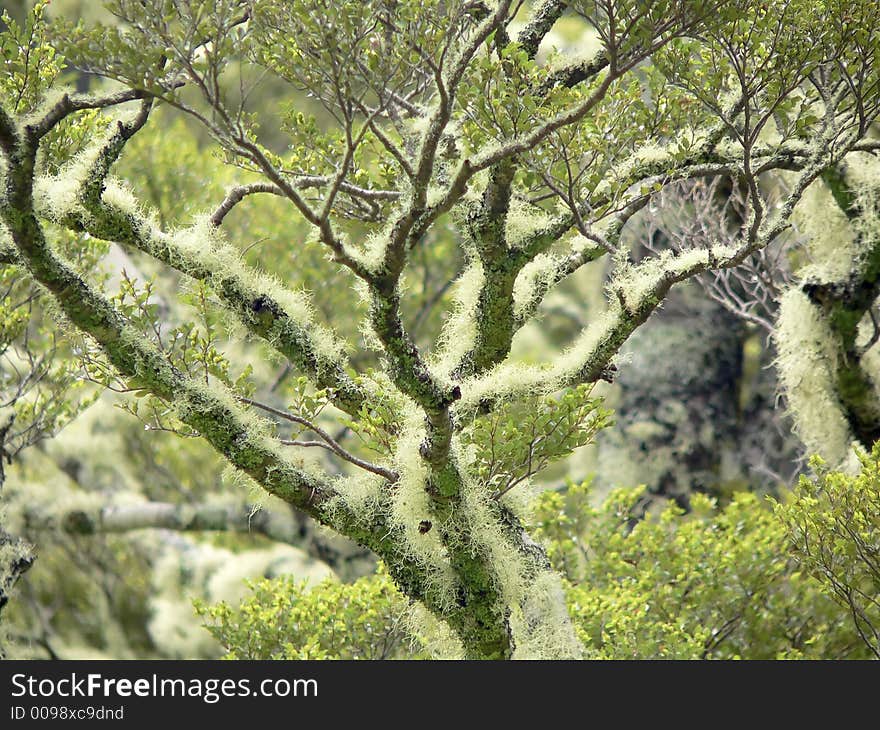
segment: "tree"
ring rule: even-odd
[[[0,122],[5,185],[0,207],[5,233],[3,256],[45,290],[64,322],[91,342],[82,359],[92,380],[135,394],[127,408],[154,428],[202,438],[258,485],[380,556],[396,586],[452,629],[469,658],[578,657],[584,652],[567,613],[558,572],[523,526],[521,496],[535,473],[592,439],[609,417],[592,393],[592,383],[613,377],[620,345],[659,307],[674,285],[709,271],[732,269],[787,234],[795,207],[813,181],[851,154],[880,147],[866,135],[878,112],[878,9],[873,2],[683,0],[513,3],[388,0],[321,2],[116,0],[107,7],[123,24],[89,29],[55,24],[52,45],[12,34]],[[178,230],[162,225],[111,171],[134,135],[148,135],[158,107],[178,109],[206,129],[241,179],[212,210]],[[308,292],[284,284],[278,261],[251,267],[223,231],[228,215],[255,195],[277,195],[311,232],[291,250],[317,246],[327,251],[329,272],[361,295],[333,319],[360,320],[365,346],[377,354],[360,368],[347,356],[353,347],[316,314]],[[621,241],[628,222],[664,188],[681,180],[732,177],[745,189],[742,224],[695,247],[634,259]],[[113,296],[54,242],[62,230],[143,253],[193,282],[200,325],[166,319],[154,289],[125,276]],[[605,290],[609,307],[562,351],[531,365],[515,357],[515,336],[536,321],[548,292],[600,259],[614,268]],[[410,264],[440,231],[452,237],[464,263],[451,277],[455,300],[439,331],[415,341],[406,303]],[[241,347],[273,349],[309,382],[293,411],[267,403],[248,369],[234,364]],[[268,75],[307,95],[303,108],[255,111],[247,106],[253,83]],[[545,41],[565,13],[581,20],[593,41],[590,53],[574,58],[554,54]],[[73,65],[116,82],[89,96],[56,89],[57,52]],[[336,464],[336,474],[297,455],[312,446],[326,450]],[[234,315],[240,327],[224,348],[217,331],[220,310]],[[336,420],[361,441],[341,443],[325,424]],[[768,175],[783,170],[793,173],[785,192],[767,183]],[[286,146],[272,149],[268,126],[279,127]],[[326,129],[309,113],[318,104]],[[81,151],[74,140],[96,140]]]
[[[39,285],[19,267],[9,266],[13,259],[12,249],[4,247],[0,256],[0,358],[0,492],[6,480],[5,469],[26,449],[50,437],[94,401],[94,395],[85,393],[84,384],[78,378],[79,368],[72,356],[70,342],[59,337],[51,321],[39,316],[44,304]],[[29,543],[0,527],[0,612],[8,601],[8,597],[19,576],[31,566],[34,558]],[[23,50],[19,42],[26,39],[26,44],[35,46],[35,58],[50,52],[38,11],[20,25],[4,14],[1,26],[8,29],[0,39],[3,57],[13,63]],[[86,242],[60,231],[56,243],[68,258],[100,280],[99,263],[108,246],[100,241]],[[12,101],[12,111],[20,111],[37,102],[38,87],[16,86],[14,74],[3,80],[2,93]],[[84,139],[73,129],[67,141],[72,151],[83,147]],[[25,60],[24,75],[34,72],[33,62]]]
[[[750,328],[770,340],[768,349],[795,428],[808,453],[818,453],[834,467],[845,465],[855,472],[861,468],[858,450],[870,451],[880,432],[880,409],[876,387],[877,289],[878,223],[876,217],[879,167],[874,155],[855,152],[828,170],[810,187],[794,214],[797,234],[757,253],[742,267],[701,277],[709,297]],[[666,199],[654,207],[658,214],[649,219],[645,241],[662,232],[674,248],[681,250],[716,235],[717,223],[731,209],[741,209],[743,201],[735,196],[716,196],[711,187],[699,183],[665,193]],[[785,187],[790,182],[781,175],[775,183]]]

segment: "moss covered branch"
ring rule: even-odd
[[[877,162],[865,156],[855,155],[824,172],[803,213],[803,226],[810,237],[811,264],[802,271],[800,279],[782,299],[776,329],[785,390],[802,440],[833,464],[855,464],[849,448],[854,441],[869,451],[880,437],[880,394],[869,352],[876,339],[872,310],[880,290],[880,234],[876,217],[880,195],[875,184]],[[815,405],[821,398],[825,413],[817,413]]]
[[[251,332],[271,345],[292,364],[313,379],[317,386],[331,391],[338,406],[353,415],[357,414],[367,396],[348,374],[343,345],[333,334],[313,321],[307,300],[248,268],[237,252],[206,224],[172,235],[162,231],[121,191],[111,200],[105,194],[110,167],[120,154],[126,141],[146,122],[144,118],[128,124],[120,124],[100,148],[83,153],[94,157],[81,179],[75,203],[67,208],[56,208],[52,196],[45,196],[46,213],[74,229],[145,252],[164,264],[192,278],[210,283],[221,300]]]

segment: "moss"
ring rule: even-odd
[[[484,281],[476,301],[476,308],[472,315],[476,323],[476,332],[472,348],[465,356],[455,372],[464,375],[482,372],[505,359],[509,352],[515,329],[514,296],[514,287],[520,268],[508,258],[484,265]]]
[[[838,207],[846,217],[852,219],[855,215],[856,195],[847,184],[841,171],[836,167],[831,167],[822,172],[820,178],[827,187]]]
[[[442,412],[453,402],[452,389],[441,385],[424,363],[417,348],[403,328],[399,313],[400,307],[399,293],[395,284],[385,279],[371,282],[370,291],[369,320],[373,331],[382,344],[387,355],[386,371],[394,384],[400,391],[417,402],[429,412]]]

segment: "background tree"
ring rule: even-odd
[[[825,172],[812,184],[795,212],[796,234],[754,255],[743,267],[699,278],[704,289],[718,306],[766,339],[767,365],[775,370],[796,431],[808,453],[819,453],[833,465],[859,470],[858,449],[870,450],[877,437],[876,353],[872,349],[876,341],[876,237],[877,162],[873,155],[856,152]],[[677,191],[669,190],[648,219],[644,241],[660,233],[678,251],[702,244],[717,234],[717,222],[725,219],[730,208],[742,208],[742,201],[723,195],[720,200],[709,186],[692,184]],[[783,173],[774,183],[785,188],[790,182]],[[781,482],[789,481],[769,464]]]
[[[853,152],[876,148],[866,136],[877,111],[877,10],[873,3],[625,2],[513,4],[421,3],[120,2],[108,6],[123,24],[90,30],[59,25],[56,45],[70,63],[117,82],[91,96],[52,92],[52,51],[16,41],[22,60],[11,81],[34,102],[0,112],[0,142],[6,167],[1,213],[17,264],[49,292],[61,316],[92,343],[82,358],[91,380],[135,395],[125,406],[151,428],[203,439],[265,490],[381,556],[395,584],[449,627],[469,657],[581,656],[556,570],[522,525],[522,492],[536,472],[592,439],[608,418],[592,395],[592,383],[612,377],[621,345],[663,301],[673,285],[708,271],[734,268],[787,233],[795,206],[813,181]],[[241,179],[215,207],[186,227],[169,227],[109,172],[131,139],[149,127],[157,104],[178,109],[204,126]],[[258,194],[277,196],[309,231],[302,245],[325,249],[333,276],[361,293],[343,320],[359,319],[372,358],[358,364],[343,336],[325,326],[307,294],[276,279],[286,273],[272,260],[253,267],[223,231],[234,207]],[[717,176],[738,179],[746,192],[741,225],[691,249],[635,259],[620,241],[632,217],[671,182]],[[600,258],[614,269],[604,289],[608,307],[561,352],[529,364],[516,355],[515,336],[534,324],[548,291]],[[71,261],[52,239],[55,226],[139,251],[194,282],[185,302],[196,315],[183,323],[163,315],[162,299],[176,294],[122,275],[114,293]],[[421,323],[404,315],[412,261],[448,234],[461,253],[462,271],[450,270],[455,302],[438,328],[416,339],[409,331]],[[271,348],[306,378],[291,408],[279,408],[227,342],[236,342],[258,363]],[[309,93],[335,123],[326,132],[303,110],[251,110],[248,93],[261,74]],[[542,40],[566,11],[583,19],[594,30],[595,51],[575,59],[540,52]],[[70,145],[64,131],[81,123],[98,142],[81,153]],[[298,455],[317,446],[337,464],[333,472]],[[776,169],[794,173],[784,194],[764,181]],[[265,129],[276,119],[289,147],[273,149]],[[341,443],[323,423],[343,424],[360,442]],[[221,311],[235,316],[239,331],[228,331]],[[133,113],[111,116],[124,103],[138,106]]]

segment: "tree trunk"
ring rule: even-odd
[[[755,337],[749,342],[744,323],[692,283],[672,291],[666,305],[630,338],[626,351],[631,361],[621,368],[613,403],[616,413],[616,427],[599,434],[598,483],[601,488],[647,486],[646,502],[671,499],[687,510],[691,493],[703,492],[722,497],[738,489],[774,490],[781,482],[791,480],[799,456],[797,446],[781,425],[775,409],[775,384],[772,372],[765,366],[771,355]]]
[[[782,298],[776,331],[785,388],[799,434],[811,452],[818,453],[834,467],[859,468],[852,447],[855,443],[869,451],[880,436],[880,396],[876,358],[872,351],[880,330],[873,308],[880,290],[880,222],[877,217],[880,188],[877,182],[880,162],[857,157],[826,172],[811,191],[802,226],[809,236],[810,264],[804,267],[799,280]]]

